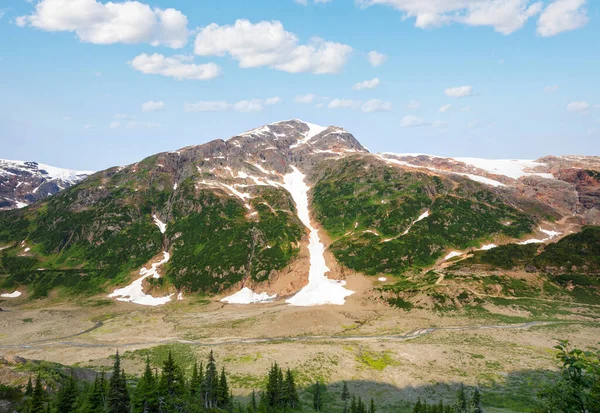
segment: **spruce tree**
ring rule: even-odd
[[[158,390],[155,376],[150,365],[149,356],[146,360],[145,370],[136,387],[133,398],[134,412],[138,413],[154,413],[158,412]]]
[[[75,403],[77,399],[78,395],[78,391],[77,384],[73,376],[73,372],[71,370],[71,374],[67,382],[63,384],[59,391],[57,395],[57,400],[56,405],[58,412],[65,413],[70,413],[74,412],[75,408]]]
[[[92,413],[102,413],[106,411],[106,384],[103,372],[100,376],[97,374],[89,396],[87,403],[87,412]]]
[[[465,388],[464,384],[461,384],[461,386],[457,394],[457,412],[462,413],[468,413],[468,399]]]
[[[41,378],[38,374],[35,381],[35,385],[32,392],[31,405],[30,413],[44,413],[45,409],[45,392],[41,382]]]
[[[300,403],[298,392],[295,384],[294,377],[290,369],[288,367],[286,374],[284,384],[284,395],[285,403],[284,407],[288,407],[292,409],[299,409]]]
[[[341,399],[344,403],[343,413],[348,413],[348,401],[350,397],[348,386],[346,381],[344,381],[341,395]]]
[[[474,413],[483,413],[483,411],[481,403],[481,393],[478,387],[476,387],[473,396],[472,400],[473,410]]]
[[[109,382],[108,399],[108,413],[129,413],[130,407],[130,401],[124,373],[121,368],[120,363],[120,357],[117,350],[113,367],[113,372]]]
[[[372,397],[370,401],[370,406],[368,412],[369,413],[376,413],[375,405],[374,400]]]
[[[255,390],[252,391],[251,401],[250,405],[253,413],[257,411],[257,403]]]
[[[205,408],[211,408],[216,407],[216,396],[218,381],[218,374],[214,357],[213,351],[211,350],[208,360],[204,377],[203,384],[203,394],[204,404]]]
[[[318,380],[315,383],[313,395],[313,409],[316,411],[321,411],[323,406],[322,393],[321,385]]]
[[[220,378],[218,382],[217,395],[217,406],[221,409],[227,409],[230,404],[230,393],[224,368],[222,368],[221,374]]]
[[[25,396],[31,396],[33,392],[33,386],[31,378],[31,375],[28,380],[28,382],[26,387]]]

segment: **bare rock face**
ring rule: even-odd
[[[26,206],[78,183],[94,172],[88,171],[76,171],[63,169],[33,162],[14,161],[6,160],[0,160],[0,210],[19,208]]]

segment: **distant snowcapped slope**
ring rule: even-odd
[[[497,160],[493,159],[467,158],[453,158],[456,160],[483,170],[489,173],[494,174],[507,176],[514,179],[518,179],[522,177],[534,175],[549,179],[553,178],[552,174],[535,172],[535,168],[546,167],[546,164],[530,160],[519,160],[501,159]]]
[[[28,161],[8,160],[0,159],[0,210],[7,209],[22,208],[38,200],[56,193],[80,182],[88,176],[94,173],[93,171],[79,171],[61,168],[35,162]]]

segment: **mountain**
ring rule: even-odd
[[[233,303],[270,301],[282,296],[291,305],[341,304],[352,294],[343,281],[353,272],[381,278],[417,274],[470,257],[478,249],[484,253],[504,244],[545,245],[599,222],[600,159],[592,157],[549,157],[534,161],[498,161],[442,158],[429,155],[371,154],[348,131],[336,126],[323,127],[292,119],[267,125],[230,138],[155,155],[134,164],[98,172],[76,185],[26,208],[0,212],[1,289],[10,291],[27,287],[30,297],[41,297],[58,287],[76,294],[110,292],[114,299],[156,306],[189,293],[220,294],[239,291],[224,300]]]
[[[88,176],[94,173],[90,171],[77,171],[59,168],[35,162],[16,161],[0,159],[0,210],[4,210],[17,208],[21,208],[44,198],[55,194],[64,189],[72,186],[80,182]]]

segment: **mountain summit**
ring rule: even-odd
[[[6,274],[0,289],[28,289],[29,296],[40,297],[59,287],[74,293],[109,293],[113,299],[157,306],[195,292],[227,296],[225,302],[244,303],[284,299],[291,305],[343,304],[355,291],[344,283],[349,275],[359,274],[381,278],[418,273],[469,257],[475,251],[490,251],[506,244],[543,245],[555,242],[589,224],[600,224],[600,161],[592,157],[548,157],[535,161],[507,160],[455,159],[416,154],[371,154],[348,131],[336,126],[323,127],[293,119],[266,125],[229,138],[152,156],[131,165],[101,171],[49,198],[23,209],[0,212],[1,272]]]

